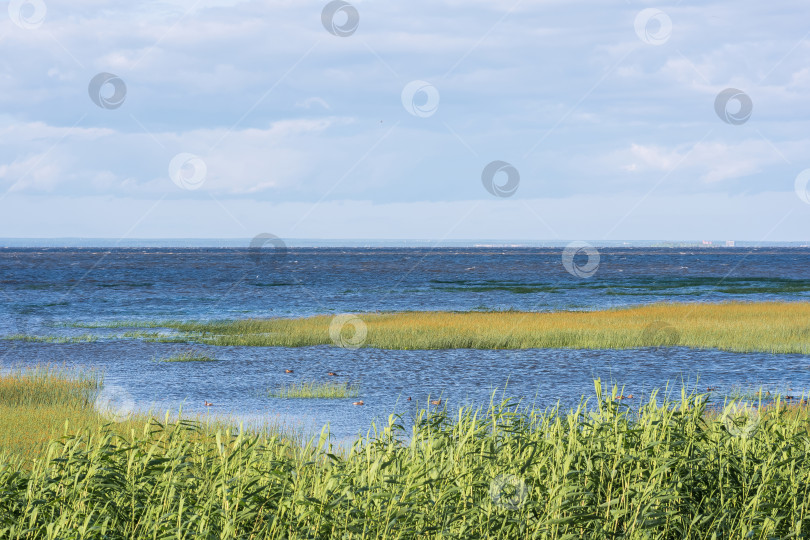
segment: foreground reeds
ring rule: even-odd
[[[89,429],[53,442],[28,471],[13,463],[0,464],[0,538],[196,538],[664,538],[766,538],[803,537],[810,534],[810,463],[807,410],[774,403],[766,411],[757,404],[709,412],[704,397],[684,394],[674,402],[654,395],[636,411],[630,411],[611,395],[603,395],[597,381],[596,399],[569,412],[525,410],[506,401],[481,409],[422,411],[409,420],[394,417],[342,452],[330,446],[325,436],[299,447],[277,436],[205,432],[193,423],[169,424],[153,420],[132,431]]]
[[[446,349],[465,348],[488,349],[547,348],[616,349],[678,346],[705,349],[719,349],[739,352],[810,353],[810,302],[764,302],[750,303],[715,303],[659,304],[603,311],[581,312],[412,312],[377,314],[360,314],[348,319],[346,324],[336,325],[334,316],[321,316],[299,319],[248,320],[217,322],[149,322],[132,324],[168,327],[181,332],[170,339],[215,345],[278,346],[290,347],[335,344],[393,349]]]

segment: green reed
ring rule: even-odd
[[[0,464],[0,538],[551,538],[769,538],[810,535],[810,444],[807,411],[776,406],[746,420],[755,424],[747,430],[706,409],[705,397],[683,393],[676,401],[654,394],[634,412],[603,391],[597,381],[595,399],[567,412],[529,410],[509,401],[493,402],[487,409],[420,411],[407,420],[393,416],[342,452],[328,444],[326,434],[298,447],[279,437],[232,433],[226,430],[205,435],[196,424],[151,422],[125,436],[92,430],[54,442],[30,471]]]
[[[281,398],[353,398],[359,396],[359,385],[345,382],[319,381],[305,381],[289,383],[267,391],[270,397]]]

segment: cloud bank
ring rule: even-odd
[[[490,2],[364,2],[170,1],[154,2],[14,0],[0,8],[0,200],[2,236],[248,237],[261,232],[308,238],[672,239],[708,237],[747,240],[808,240],[810,206],[795,188],[795,177],[809,167],[810,123],[805,104],[810,94],[809,40],[799,1],[772,6],[750,1],[664,4],[542,1]],[[496,159],[511,164],[520,174],[519,188],[509,197],[493,196],[482,184],[482,170]],[[169,170],[179,153],[198,160]],[[728,88],[740,90],[736,98],[717,104]],[[93,78],[105,73],[116,79],[94,87]]]

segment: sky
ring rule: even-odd
[[[249,238],[264,232],[284,238],[569,241],[669,240],[810,241],[810,45],[805,3],[798,1],[494,1],[225,1],[13,0],[0,5],[0,238]]]

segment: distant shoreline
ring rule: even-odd
[[[53,248],[250,248],[253,238],[177,238],[155,239],[77,238],[67,237],[63,238],[0,238],[0,249]],[[283,238],[284,244],[290,248],[467,248],[494,249],[549,248],[565,248],[571,241],[478,239],[460,240],[387,239],[327,239]],[[596,248],[618,248],[729,249],[752,248],[810,248],[810,241],[778,241],[770,242],[735,240],[691,240],[601,241],[584,239]]]

